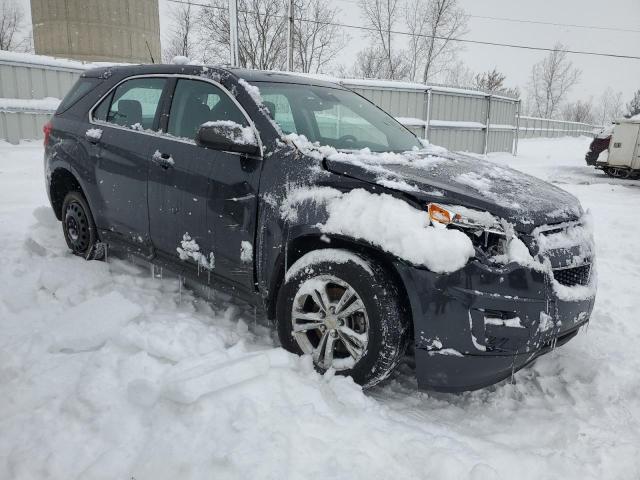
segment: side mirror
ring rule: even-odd
[[[207,148],[242,153],[250,155],[259,155],[259,150],[258,143],[253,129],[250,127],[246,127],[231,121],[214,121],[202,124],[198,130],[196,136],[196,141],[197,145]]]

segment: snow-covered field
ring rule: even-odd
[[[180,287],[175,279],[152,278],[149,270],[115,258],[105,262],[88,262],[68,254],[59,225],[48,206],[43,185],[41,145],[0,146],[0,479],[187,479],[191,478],[240,479],[387,479],[640,479],[640,248],[640,182],[611,180],[583,164],[588,138],[521,140],[519,157],[494,153],[490,158],[557,183],[579,197],[595,218],[600,291],[589,329],[567,345],[538,360],[534,366],[518,373],[515,379],[481,391],[457,395],[418,392],[409,367],[404,365],[397,376],[366,394],[349,379],[315,373],[308,358],[298,358],[279,350],[271,332],[235,306],[218,302],[215,307]]]

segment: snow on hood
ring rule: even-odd
[[[305,137],[293,134],[285,137],[307,155],[326,162],[327,168],[335,173],[406,192],[425,202],[435,200],[454,205],[460,205],[486,211],[513,224],[517,231],[528,233],[538,226],[580,219],[583,212],[577,199],[569,193],[544,181],[513,169],[495,164],[482,159],[450,152],[441,147],[426,145],[423,149],[400,153],[387,152],[381,153],[372,152],[367,149],[356,151],[339,151],[332,147],[310,143]]]
[[[475,251],[471,241],[465,233],[455,230],[431,227],[426,213],[411,206],[405,201],[386,194],[374,194],[363,189],[355,189],[345,193],[329,187],[295,188],[287,196],[280,209],[281,216],[286,220],[295,220],[298,215],[298,207],[307,202],[317,205],[324,205],[328,214],[326,222],[319,227],[322,232],[337,234],[364,240],[398,257],[416,265],[424,265],[433,272],[446,273],[455,271],[463,267],[469,259],[474,257]]]

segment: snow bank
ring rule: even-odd
[[[185,365],[179,364],[173,367],[167,375],[167,382],[162,389],[163,396],[176,402],[188,404],[193,403],[201,397],[262,376],[267,374],[270,369],[270,360],[268,355],[264,353],[257,353],[248,355],[220,364],[215,358],[213,362],[200,361],[195,366],[192,359]]]
[[[301,203],[310,201],[318,205],[324,205],[328,214],[328,220],[319,228],[326,233],[333,233],[364,240],[398,257],[417,265],[424,265],[432,271],[441,273],[454,271],[462,268],[475,253],[472,243],[467,235],[460,231],[432,227],[426,212],[413,208],[405,201],[386,194],[374,194],[362,189],[357,189],[344,193],[331,188],[305,188],[291,191],[281,208],[282,217],[289,220],[297,218],[297,208]]]
[[[515,377],[490,388],[456,395],[418,392],[412,368],[404,364],[390,380],[366,394],[349,379],[329,373],[321,377],[314,369],[310,358],[290,355],[277,348],[271,331],[249,310],[225,303],[211,305],[169,277],[153,278],[147,270],[110,256],[109,262],[88,262],[69,254],[42,185],[42,142],[25,142],[17,147],[0,142],[0,286],[0,479],[80,478],[199,479],[336,478],[354,480],[389,478],[454,480],[563,478],[567,480],[632,478],[639,471],[640,359],[637,353],[640,324],[637,320],[640,253],[637,247],[640,225],[628,219],[640,201],[639,182],[613,180],[583,163],[589,138],[521,140],[518,157],[492,154],[491,159],[563,184],[592,211],[599,265],[599,293],[589,328],[566,345],[542,357]],[[142,310],[112,337],[93,350],[70,353],[50,350],[52,333],[71,308],[115,292]],[[179,379],[177,366],[206,364],[205,373],[256,354],[269,356],[268,373],[204,394],[191,403],[178,403],[160,394],[170,378]],[[100,329],[98,321],[84,323],[84,330]]]
[[[54,351],[85,351],[100,347],[105,341],[113,336],[125,325],[141,313],[143,309],[138,305],[128,300],[117,292],[111,292],[103,296],[90,299],[65,311],[58,319],[55,329],[51,333],[53,340],[51,348]]]

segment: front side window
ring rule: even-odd
[[[254,82],[260,91],[261,96],[272,117],[280,126],[284,133],[299,133],[311,141],[343,150],[354,150],[368,148],[374,152],[402,152],[422,147],[416,136],[409,131],[389,115],[355,93],[345,89],[298,84],[263,82]]]
[[[121,84],[97,106],[92,117],[96,120],[102,120],[113,124],[136,129],[153,129],[155,120],[166,79],[153,77],[151,78],[141,78],[129,80]]]
[[[188,79],[180,79],[177,83],[172,101],[167,132],[172,136],[193,140],[200,126],[204,123],[212,121],[232,121],[242,126],[249,126],[246,118],[227,94],[218,87],[208,82]]]

